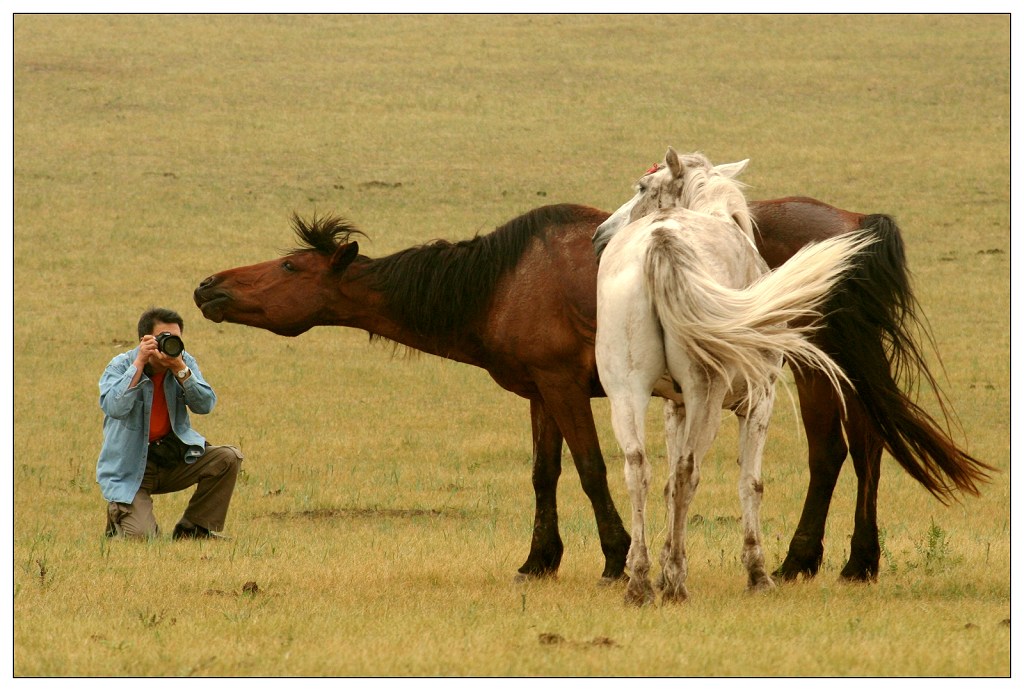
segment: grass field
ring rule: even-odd
[[[656,676],[1001,676],[1010,674],[1010,22],[1006,16],[281,16],[18,16],[14,20],[14,310],[13,569],[13,673],[17,676],[429,675]],[[317,329],[296,339],[204,320],[190,299],[195,284],[214,271],[271,258],[290,245],[289,214],[343,213],[369,234],[362,251],[375,257],[431,238],[469,238],[546,202],[579,202],[611,210],[630,195],[630,183],[671,145],[722,162],[747,158],[751,199],[807,194],[851,210],[894,214],[903,230],[920,300],[929,318],[969,450],[1002,470],[979,498],[944,508],[885,458],[878,504],[885,549],[877,584],[840,584],[856,496],[852,465],[844,469],[830,515],[822,573],[762,597],[745,594],[734,458],[735,424],[726,423],[703,472],[689,539],[691,600],[681,607],[625,608],[620,587],[597,587],[603,560],[591,511],[567,458],[558,497],[566,554],[557,580],[514,584],[513,575],[527,554],[533,517],[528,404],[497,387],[483,371],[427,356],[407,357],[348,329]],[[212,442],[238,444],[247,456],[222,544],[118,543],[102,539],[104,504],[93,476],[102,433],[96,382],[110,358],[132,346],[137,316],[152,303],[177,308],[186,319],[184,339],[221,399],[215,412],[193,422]],[[764,528],[770,569],[780,564],[797,521],[807,479],[805,440],[783,393],[765,454]],[[629,508],[606,400],[594,404],[617,507]],[[157,518],[169,529],[188,498],[157,497]],[[651,412],[656,485],[665,472],[656,405]],[[652,493],[652,533],[658,540],[661,499]]]

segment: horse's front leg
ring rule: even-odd
[[[544,406],[556,423],[570,450],[584,490],[590,501],[594,511],[605,561],[602,582],[606,584],[623,578],[630,540],[610,494],[605,463],[601,452],[588,392],[579,383],[583,378],[570,379],[558,378],[550,381],[538,374],[536,378],[544,398]]]
[[[740,471],[738,490],[742,511],[744,537],[743,538],[742,561],[748,572],[748,588],[752,590],[774,589],[775,585],[765,568],[760,519],[760,509],[763,493],[762,470],[762,458],[774,402],[774,390],[760,395],[751,404],[745,415],[738,414],[739,423]]]
[[[554,575],[558,569],[564,548],[559,534],[557,510],[557,485],[561,469],[561,456],[563,437],[554,419],[548,412],[542,400],[534,399],[530,400],[533,443],[533,465],[532,480],[536,499],[535,518],[530,553],[526,561],[519,569],[517,579]]]
[[[812,577],[817,574],[823,557],[823,542],[826,520],[835,486],[843,463],[847,454],[847,447],[844,440],[841,419],[841,407],[832,386],[821,373],[814,371],[804,373],[794,370],[799,397],[801,415],[808,442],[809,483],[801,516],[783,563],[773,574],[786,580],[792,580],[801,575]]]

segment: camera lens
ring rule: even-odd
[[[157,346],[160,351],[170,357],[177,357],[183,352],[184,348],[183,342],[181,338],[168,332],[164,332],[157,336]]]

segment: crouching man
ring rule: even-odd
[[[213,411],[217,395],[203,377],[195,359],[185,351],[181,337],[184,321],[175,311],[153,307],[142,314],[138,324],[139,346],[112,359],[99,380],[99,403],[104,415],[104,440],[97,463],[97,480],[107,504],[107,536],[135,538],[155,537],[161,533],[154,515],[152,496],[196,487],[185,511],[173,529],[172,539],[220,539],[243,455],[235,446],[211,446],[191,425],[189,411],[202,415]]]

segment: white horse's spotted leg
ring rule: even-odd
[[[668,553],[663,565],[663,602],[681,602],[689,597],[685,582],[688,570],[685,544],[688,510],[699,486],[701,463],[716,437],[720,425],[722,404],[726,390],[724,383],[716,379],[708,381],[701,368],[690,365],[691,376],[681,379],[686,403],[686,418],[677,420],[675,425],[683,427],[683,443],[679,446],[678,453],[669,458],[670,472],[666,493],[668,502],[673,506],[671,520],[668,526]],[[674,359],[673,348],[668,348],[670,366]]]
[[[685,440],[685,406],[672,400],[666,399],[663,408],[669,476],[663,491],[666,510],[666,526],[673,526],[675,513],[674,490],[675,480],[673,459],[680,458]],[[661,551],[659,560],[662,568],[657,580],[656,586],[658,590],[665,590],[665,570],[668,563],[671,550],[671,533],[666,529],[666,538]],[[682,578],[685,582],[685,573]]]
[[[673,508],[670,512],[672,516],[668,529],[669,536],[666,545],[667,556],[663,558],[663,572],[662,581],[663,599],[664,603],[685,601],[688,597],[686,582],[688,571],[688,564],[685,545],[688,508],[696,492],[700,477],[699,464],[692,452],[687,451],[684,457],[677,457],[672,464],[674,468],[670,475],[666,490],[667,500]]]
[[[627,565],[630,575],[625,598],[627,603],[640,606],[654,602],[654,591],[650,581],[650,562],[644,525],[645,519],[646,498],[648,493],[651,475],[650,465],[642,451],[626,454],[626,470],[627,484],[633,502],[632,519],[632,539],[627,558]]]
[[[748,588],[752,590],[764,590],[774,588],[775,584],[766,570],[761,540],[761,532],[759,512],[763,493],[763,487],[761,471],[763,451],[774,402],[774,390],[754,402],[745,416],[739,416],[740,424],[739,436],[740,446],[740,474],[738,487],[743,519],[743,540],[742,561],[748,572]]]
[[[631,500],[631,541],[626,564],[630,576],[625,598],[628,604],[643,605],[654,601],[654,592],[649,580],[650,564],[646,535],[646,504],[650,486],[652,472],[644,447],[644,434],[646,407],[649,400],[649,394],[638,396],[612,397],[612,419],[614,432],[625,456],[624,468],[626,484]]]
[[[625,290],[598,291],[598,331],[595,345],[599,374],[611,405],[613,431],[624,455],[625,478],[631,501],[631,540],[626,566],[630,576],[626,594],[627,603],[641,605],[654,601],[654,592],[649,579],[650,565],[645,529],[646,507],[652,472],[644,447],[646,413],[655,384],[665,371],[663,350],[657,324],[646,296],[638,282]],[[609,315],[626,315],[610,319]]]

